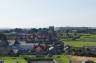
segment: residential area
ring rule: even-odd
[[[1,30],[0,37],[0,51],[3,51],[1,52],[0,53],[1,58],[5,58],[4,59],[8,57],[8,58],[15,57],[15,58],[20,57],[18,58],[24,57],[22,58],[25,62],[25,60],[28,61],[29,61],[28,59],[30,59],[30,61],[33,59],[39,58],[38,59],[38,60],[47,59],[47,61],[50,61],[48,60],[49,58],[52,62],[53,61],[52,59],[56,58],[56,62],[59,62],[59,60],[66,62],[76,63],[78,62],[82,63],[86,62],[85,63],[89,62],[92,63],[96,62],[95,58],[96,56],[96,43],[94,37],[95,39],[95,32],[92,28],[90,32],[89,30],[88,32],[89,28],[86,29],[78,28],[78,30],[75,28],[60,29],[60,27],[57,31],[56,27],[52,26],[48,27],[50,28],[43,28],[35,29],[37,28],[27,29],[19,29],[19,28],[7,30]],[[79,60],[78,59],[75,61],[74,57],[78,58],[82,58],[83,59]],[[91,42],[87,40],[86,39],[86,38],[90,38],[91,40]],[[83,38],[81,37],[85,38],[85,40],[80,38]],[[89,36],[94,36],[93,38]],[[91,58],[93,57],[93,59],[89,59]],[[59,58],[60,56],[61,58],[61,59]],[[26,59],[24,60],[23,58],[24,58]],[[63,60],[66,59],[68,60]],[[85,34],[84,32],[85,30]],[[84,60],[83,58],[84,56]],[[0,62],[2,63],[2,61]],[[94,44],[91,44],[92,43]],[[64,57],[66,58],[63,58]]]

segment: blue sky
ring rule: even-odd
[[[40,27],[57,26],[83,26],[96,27],[96,0],[0,0],[0,28],[5,27],[11,28],[22,27],[26,28],[35,27]]]

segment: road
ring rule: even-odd
[[[31,61],[31,63],[55,63],[52,61]]]

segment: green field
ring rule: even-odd
[[[66,46],[67,45],[78,47],[89,46],[96,46],[96,42],[90,42],[78,41],[67,41],[69,42],[64,42]]]
[[[61,55],[60,58],[57,59],[61,62],[59,63],[69,63],[69,59],[68,56],[65,56]]]
[[[18,57],[3,57],[1,58],[0,59],[2,61],[4,61],[4,63],[27,63],[26,59],[25,61],[24,58]]]
[[[38,57],[37,57],[34,55],[23,55],[19,57],[6,57],[8,56],[4,57],[0,57],[0,61],[4,61],[4,63],[29,63],[23,58],[26,57],[32,59],[38,59]],[[39,58],[47,59],[49,58],[50,59],[55,59],[59,61],[61,63],[69,63],[69,59],[68,56],[60,55],[52,55],[54,56],[49,57],[51,56],[43,56]]]
[[[85,41],[88,42],[86,41],[91,42],[96,42],[96,35],[84,35],[81,37],[80,38],[81,41]]]
[[[68,45],[72,46],[77,47],[90,46],[96,46],[96,35],[91,34],[87,34],[81,33],[83,34],[78,34],[82,36],[79,38],[77,39],[79,40],[73,40],[75,41],[69,40],[67,40],[67,41],[63,39],[60,40],[62,41],[66,44],[64,45]]]

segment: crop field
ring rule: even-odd
[[[64,42],[66,46],[67,45],[74,46],[74,47],[78,47],[89,46],[96,46],[96,42],[90,42],[78,41],[67,41],[69,42]]]

